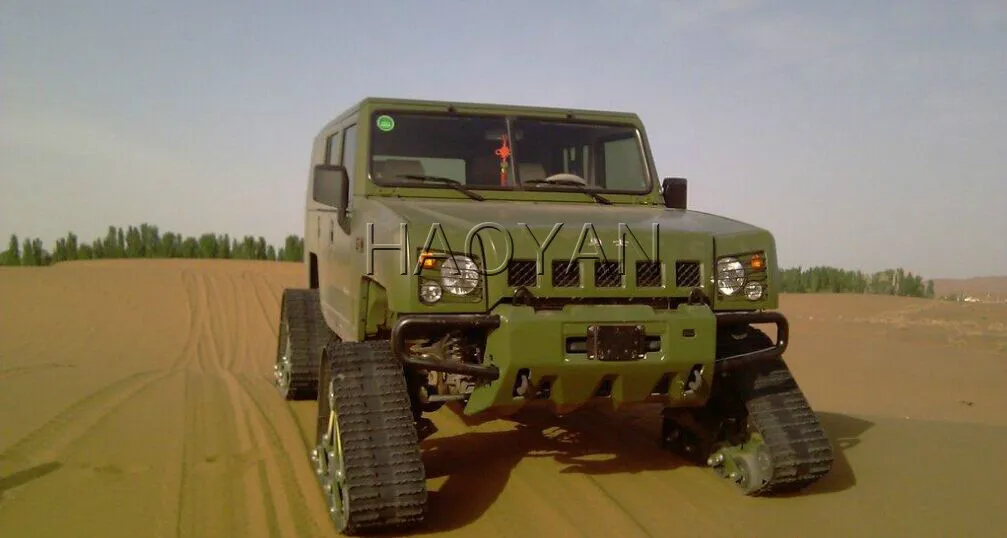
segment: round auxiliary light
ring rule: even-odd
[[[762,298],[763,294],[763,289],[762,285],[758,282],[750,282],[744,287],[744,292],[747,299],[751,301],[757,301]]]
[[[420,298],[424,303],[431,304],[440,300],[443,296],[443,292],[440,285],[434,281],[426,281],[421,284],[419,292]]]

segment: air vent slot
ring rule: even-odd
[[[662,274],[662,263],[655,261],[636,261],[636,287],[662,287],[663,283]]]
[[[701,287],[701,273],[699,262],[682,261],[676,262],[676,285],[681,288]]]
[[[508,263],[508,287],[533,287],[537,285],[536,262],[533,260],[513,260]]]
[[[554,287],[578,287],[580,284],[580,279],[579,262],[559,261],[552,262],[552,283]]]
[[[595,287],[621,287],[623,282],[623,276],[620,272],[620,262],[595,262]]]

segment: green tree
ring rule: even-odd
[[[20,244],[16,234],[12,234],[9,241],[8,249],[4,252],[0,261],[4,265],[21,265],[21,259]]]
[[[182,240],[180,247],[180,257],[190,259],[199,257],[199,244],[195,238],[190,236]]]
[[[201,235],[198,241],[199,247],[199,257],[208,259],[217,257],[218,249],[217,237],[215,234],[207,233]]]
[[[85,243],[80,246],[77,252],[77,259],[82,260],[88,260],[93,258],[94,254],[91,246]]]
[[[29,238],[25,238],[23,241],[22,253],[21,258],[21,265],[25,266],[29,266],[36,265],[35,260],[35,255],[33,247],[34,246],[32,240]]]
[[[281,261],[300,262],[303,260],[303,242],[298,236],[292,235],[288,235],[285,239],[284,246],[277,252],[277,259]]]
[[[72,232],[68,232],[67,237],[67,259],[72,261],[79,258],[79,250],[78,239],[77,235]]]

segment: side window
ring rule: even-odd
[[[347,209],[351,209],[353,197],[355,169],[356,145],[356,125],[351,125],[344,130],[343,137],[341,163],[346,170],[348,180],[350,196],[347,201]]]
[[[645,171],[640,150],[636,138],[630,137],[604,143],[603,147],[605,187],[609,189],[628,190],[640,190],[645,180]]]
[[[332,165],[339,164],[340,150],[339,141],[340,143],[340,133],[338,132],[328,138],[325,161],[326,164]]]

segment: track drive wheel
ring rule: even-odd
[[[701,461],[732,482],[746,495],[759,496],[799,491],[818,481],[832,469],[833,449],[825,432],[783,359],[777,358],[751,363],[728,372],[717,372],[713,392],[706,406],[700,409],[668,410],[664,422],[665,446],[692,461]],[[725,333],[718,338],[718,357],[726,357],[771,347],[773,343],[762,331],[749,328],[745,337],[739,339]]]
[[[318,289],[286,289],[282,294],[276,357],[274,368],[274,385],[282,396],[287,400],[308,400],[317,398],[318,371],[320,356],[323,348],[334,335],[325,322],[321,310]]]
[[[417,432],[401,364],[393,357],[388,341],[371,341],[347,343],[334,340],[324,349],[319,387],[317,443],[311,457],[336,529],[344,535],[356,535],[384,530],[410,528],[422,522],[426,513],[427,491]]]

